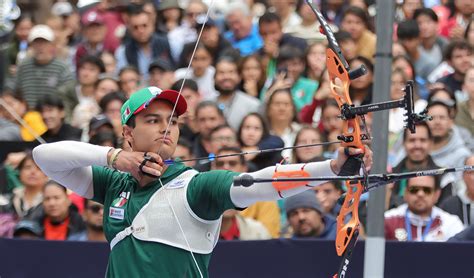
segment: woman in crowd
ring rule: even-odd
[[[350,88],[350,95],[352,102],[356,105],[363,105],[368,104],[372,102],[372,92],[373,78],[374,68],[372,62],[368,59],[362,56],[358,56],[349,62],[350,69],[356,69],[363,65],[367,68],[367,73],[360,77],[351,81]]]
[[[280,148],[284,146],[283,140],[277,136],[271,135],[268,127],[263,117],[257,113],[251,113],[244,117],[238,131],[238,139],[243,151],[255,151],[276,148]],[[280,152],[267,152],[265,153],[246,155],[245,159],[253,164],[258,169],[262,169],[266,167],[274,165],[282,160]]]
[[[278,136],[284,141],[285,148],[293,145],[295,138],[300,126],[297,122],[296,115],[296,107],[293,101],[291,93],[289,88],[274,89],[270,88],[271,91],[266,106],[265,115],[270,127],[270,134]],[[281,153],[284,158],[288,158],[291,154],[291,150],[285,150]]]
[[[307,48],[306,55],[306,62],[307,64],[305,76],[310,79],[315,81],[319,81],[322,77],[325,71],[326,65],[326,45],[322,42],[316,42],[311,45]]]
[[[240,90],[241,90],[254,97],[259,98],[259,95],[264,85],[266,76],[264,67],[260,59],[255,55],[243,57],[239,65],[239,74],[242,79],[240,86]]]
[[[292,150],[292,163],[305,163],[309,162],[313,159],[323,156],[323,146],[315,146],[311,147],[297,148]],[[306,125],[301,128],[297,134],[295,139],[294,146],[306,145],[320,143],[322,142],[322,137],[320,132],[316,128]]]
[[[338,141],[337,136],[342,134],[343,121],[340,117],[341,112],[339,107],[337,103],[334,99],[328,99],[324,104],[321,109],[321,122],[320,122],[323,132],[324,142],[329,142]],[[325,152],[325,156],[330,157],[335,156],[334,152],[337,148],[337,144],[327,145],[329,146],[324,147]]]

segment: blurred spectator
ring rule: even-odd
[[[438,36],[438,17],[432,9],[429,8],[415,9],[414,18],[419,26],[421,43],[419,49],[421,56],[428,56],[431,61],[438,66],[442,62],[443,58],[443,49],[447,46],[448,42],[444,37]]]
[[[318,80],[317,80],[319,85],[317,91],[315,92],[311,103],[303,107],[299,113],[298,118],[301,123],[305,123],[310,124],[316,126],[321,130],[323,130],[321,121],[322,107],[327,100],[331,98],[330,83],[328,72],[326,68],[324,68]]]
[[[227,124],[222,124],[212,129],[209,134],[209,143],[207,149],[210,155],[214,156],[218,150],[224,147],[238,147],[238,144],[236,132]],[[207,171],[211,170],[211,160],[202,160],[195,164],[194,168],[200,172]]]
[[[118,80],[113,77],[106,75],[99,75],[99,78],[96,83],[95,86],[94,96],[96,103],[100,103],[101,99],[106,95],[113,92],[117,92],[121,89],[119,85]]]
[[[306,51],[307,45],[306,40],[292,36],[283,32],[280,17],[274,13],[267,12],[260,17],[259,22],[259,33],[263,40],[263,45],[258,54],[263,57],[263,62],[266,67],[268,77],[273,77],[278,67],[276,59],[281,56],[280,49],[284,46],[290,46],[299,49],[302,54]]]
[[[449,239],[448,238],[448,242],[458,242],[473,241],[474,239],[474,225],[471,225],[465,229]]]
[[[58,92],[63,100],[66,115],[65,120],[78,128],[84,128],[88,123],[91,117],[99,113],[99,108],[95,98],[95,87],[99,79],[100,74],[105,73],[105,67],[102,61],[99,57],[90,55],[84,55],[78,63],[77,82],[70,82],[65,85],[58,88]]]
[[[253,112],[245,116],[242,121],[238,131],[237,137],[243,151],[248,152],[253,152],[257,151],[284,147],[284,143],[280,137],[271,135],[267,124],[262,116],[258,113]],[[272,151],[274,152],[266,152],[255,154],[251,154],[245,155],[245,160],[257,168],[252,170],[259,170],[269,166],[274,166],[282,160],[281,154],[278,152]]]
[[[296,8],[295,1],[289,1],[269,0],[270,5],[281,20],[280,20],[282,28],[284,33],[288,33],[288,30],[297,26],[301,24],[302,19],[298,13],[297,14]],[[307,4],[306,6],[310,7]]]
[[[338,203],[339,198],[342,196],[343,192],[341,185],[339,181],[330,181],[317,186],[313,189],[316,193],[316,197],[320,204],[323,213],[329,215],[333,216],[335,218],[337,217],[341,208],[341,204]]]
[[[408,55],[414,64],[417,76],[419,76],[425,79],[427,78],[429,74],[433,71],[438,64],[435,59],[431,58],[426,52],[420,51],[422,41],[420,37],[420,30],[416,21],[414,20],[410,20],[408,21],[403,21],[398,25],[397,34],[399,42],[403,45],[408,54]]]
[[[20,128],[21,128],[19,124],[15,121],[11,119],[11,115],[6,109],[3,105],[0,105],[0,141],[21,141],[23,140],[21,135]],[[4,103],[3,101],[2,104]]]
[[[339,44],[343,55],[346,60],[349,61],[357,57],[357,53],[356,52],[357,48],[355,40],[352,37],[350,33],[342,30],[336,33],[335,32],[335,37],[338,43]],[[325,65],[325,60],[324,63]]]
[[[348,2],[349,1],[341,0],[321,0],[320,5],[321,9],[320,10],[323,15],[329,22],[330,23],[340,26],[342,19],[344,10],[347,8]]]
[[[257,99],[246,94],[238,89],[241,78],[238,71],[238,66],[236,62],[226,57],[222,57],[216,64],[215,83],[215,87],[219,94],[217,101],[219,107],[223,112],[226,119],[230,126],[234,129],[238,129],[239,126],[243,118],[249,113],[257,111],[261,103]]]
[[[266,78],[265,70],[263,65],[261,61],[257,55],[250,55],[243,58],[242,59],[239,64],[239,74],[241,78],[241,82],[238,89],[244,92],[253,97],[258,98],[263,88]]]
[[[177,143],[177,146],[172,158],[174,159],[172,160],[186,160],[194,158],[192,154],[192,146],[191,142],[186,139],[187,138],[180,137]],[[193,161],[185,161],[187,162],[183,162],[186,166],[191,167],[196,163]]]
[[[225,123],[224,115],[222,111],[215,102],[209,101],[203,101],[197,105],[195,115],[195,119],[198,128],[199,134],[196,138],[193,145],[193,155],[196,157],[206,157],[210,152],[210,134],[212,130],[216,127]]]
[[[89,123],[88,131],[89,139],[98,133],[103,132],[112,132],[114,131],[113,126],[109,118],[104,114],[100,114],[95,116],[91,119]]]
[[[38,104],[37,109],[41,114],[44,122],[48,129],[42,136],[46,142],[55,142],[65,140],[74,140],[79,141],[81,137],[82,130],[74,127],[64,122],[65,114],[64,105],[60,97],[56,96],[46,96],[40,99]]]
[[[340,26],[342,30],[349,32],[356,43],[357,47],[357,55],[363,56],[371,61],[374,61],[374,57],[376,45],[376,35],[369,30],[369,19],[367,14],[365,11],[358,7],[351,6],[346,9],[343,14],[342,19],[341,26]]]
[[[11,214],[15,220],[22,219],[36,210],[41,203],[43,199],[42,191],[45,183],[47,182],[48,178],[35,163],[33,159],[32,155],[29,151],[23,159],[22,159],[17,168],[19,175],[19,180],[23,186],[14,188],[12,194],[4,196],[0,211],[6,213]]]
[[[468,69],[472,66],[472,62],[473,48],[466,41],[462,40],[452,40],[447,46],[444,53],[444,58],[447,62],[454,70],[454,72],[445,76],[436,81],[444,84],[457,94],[457,92],[462,90],[462,86],[465,75]]]
[[[258,202],[246,208],[238,214],[236,215],[239,228],[247,222],[247,218],[258,222],[259,226],[263,224],[264,228],[254,228],[258,231],[262,231],[261,234],[266,234],[270,233],[271,237],[275,238],[279,236],[280,228],[280,224],[279,209],[275,201],[266,201],[264,202]],[[217,158],[212,162],[212,170],[225,170],[243,173],[249,171],[244,157],[236,155],[237,156],[232,156]],[[241,149],[237,147],[221,147],[216,153],[216,155],[223,155],[241,153]],[[232,216],[233,213],[228,212]],[[270,237],[265,236],[265,239]],[[250,225],[254,223],[249,223]]]
[[[412,133],[407,130],[403,130],[403,148],[406,155],[393,169],[393,173],[401,173],[421,170],[434,169],[439,168],[439,165],[435,163],[430,154],[430,152],[434,143],[432,133],[428,125],[424,122],[417,125],[416,133]],[[443,200],[455,193],[451,185],[446,180],[440,177],[441,184],[436,185],[441,188],[441,192],[440,199]],[[395,183],[393,190],[393,194],[400,196],[404,196],[407,185],[407,180],[402,180]]]
[[[474,120],[472,116],[472,111],[474,111],[474,67],[472,67],[467,70],[464,80],[463,87],[463,92],[469,96],[467,100],[457,104],[458,113],[456,114],[455,121],[456,125],[463,127],[469,130],[474,137]]]
[[[237,210],[233,209],[229,209],[224,212],[222,216],[222,220],[221,225],[219,239],[222,240],[259,240],[270,239],[271,236],[266,228],[259,222],[250,218],[245,217],[241,216]]]
[[[154,33],[154,26],[149,14],[140,8],[130,10],[128,21],[128,27],[131,37],[123,42],[120,47],[116,50],[115,54],[117,61],[117,69],[120,70],[128,65],[134,66],[138,69],[144,80],[148,80],[148,69],[151,62],[159,57],[163,58],[172,64],[174,64],[171,54],[170,46],[166,37]]]
[[[222,56],[232,56],[238,57],[240,56],[240,52],[232,47],[230,43],[220,32],[219,27],[216,22],[212,18],[208,17],[206,22],[206,17],[203,15],[197,17],[196,28],[198,32],[202,30],[200,42],[207,48],[210,53],[212,57],[212,62],[214,63]],[[180,61],[179,63],[180,67],[187,67],[189,63],[189,60],[197,42],[193,41],[184,45],[183,50],[180,56]]]
[[[306,54],[306,63],[305,76],[309,79],[316,81],[318,81],[319,86],[323,83],[319,82],[326,67],[326,45],[323,43],[314,43],[308,47]]]
[[[7,90],[2,93],[1,97],[1,101],[10,108],[8,110],[4,109],[5,114],[4,117],[8,120],[19,125],[20,125],[20,129],[21,139],[24,141],[31,141],[35,140],[37,136],[41,136],[45,131],[46,133],[47,128],[39,112],[32,110],[30,110],[26,102],[23,98],[19,93],[15,93]],[[4,129],[0,129],[0,134],[4,133]],[[23,122],[19,122],[20,118]]]
[[[142,86],[142,81],[140,73],[136,67],[132,66],[126,66],[122,68],[121,68],[118,75],[119,78],[120,88],[127,98],[129,98],[131,94],[139,90]]]
[[[292,156],[291,163],[308,163],[313,159],[317,157],[323,157],[323,146],[314,146],[312,147],[308,147],[298,148],[292,149]],[[308,145],[313,144],[322,143],[322,137],[320,133],[317,129],[310,126],[302,126],[296,135],[295,141],[293,145],[295,146]]]
[[[356,106],[361,105],[370,104],[372,101],[372,95],[374,68],[373,64],[370,60],[363,56],[358,56],[349,62],[350,68],[354,69],[359,68],[362,64],[367,68],[367,73],[360,77],[352,81],[350,85],[350,96],[352,101]]]
[[[13,237],[17,238],[26,239],[39,239],[42,237],[43,233],[41,226],[37,223],[33,221],[27,220],[20,220],[16,225],[14,229],[13,236]]]
[[[122,106],[126,99],[121,93],[114,92],[106,95],[100,101],[99,105],[101,109],[101,113],[105,114],[112,124],[114,128],[115,133],[118,138],[122,138],[122,134],[121,115],[120,111]]]
[[[199,43],[196,47],[196,49],[193,60],[191,62],[191,56],[187,57],[186,61],[190,61],[184,68],[181,68],[175,71],[175,75],[176,79],[193,79],[198,85],[200,93],[203,99],[208,100],[215,100],[218,93],[216,92],[214,80],[215,74],[215,70],[212,59],[213,56],[209,49],[203,44]],[[189,53],[190,56],[193,53]],[[190,66],[189,71],[188,66]]]
[[[279,136],[284,142],[286,147],[292,146],[295,140],[296,134],[300,128],[300,126],[297,122],[296,117],[296,107],[292,99],[292,95],[289,89],[283,89],[276,88],[271,93],[266,104],[265,116],[269,124],[270,132],[273,135]],[[282,156],[288,159],[291,155],[291,150],[286,150],[282,151]]]
[[[171,89],[180,92],[185,99],[187,103],[187,110],[184,114],[179,117],[180,129],[180,138],[184,137],[193,143],[196,138],[198,134],[198,127],[196,119],[196,108],[200,101],[201,101],[201,97],[198,90],[198,85],[194,80],[190,79],[180,79],[172,85]]]
[[[158,11],[157,20],[158,18],[157,27],[157,31],[162,32],[160,33],[167,34],[180,26],[183,15],[183,11],[180,6],[177,0],[164,0],[159,3],[158,7]],[[149,3],[146,3],[145,6],[150,6]]]
[[[416,85],[414,88],[415,98],[419,97],[423,99],[427,98],[429,93],[428,89],[428,85],[425,79],[421,78],[422,77],[417,76],[414,65],[410,59],[407,55],[400,55],[398,56],[394,56],[392,63],[392,70],[396,68],[403,70],[407,76],[408,80],[414,80]],[[419,112],[422,110],[415,109],[415,111]],[[431,74],[428,78],[429,79],[431,78]],[[424,110],[424,107],[420,108]]]
[[[115,135],[113,131],[99,131],[89,139],[89,143],[96,145],[111,147],[118,147],[117,141],[117,137]]]
[[[79,68],[82,57],[87,55],[100,56],[104,52],[114,53],[115,49],[114,46],[109,43],[109,41],[105,40],[107,29],[103,18],[100,14],[95,11],[91,11],[84,14],[81,21],[83,27],[82,30],[84,39],[77,47],[74,61],[77,68]]]
[[[163,59],[159,58],[151,63],[148,70],[149,75],[149,79],[148,86],[155,86],[161,88],[159,89],[165,90],[170,89],[172,85],[175,81],[175,74],[173,69],[170,63]]]
[[[471,19],[467,27],[464,35],[464,39],[468,42],[471,47],[474,48],[474,23],[473,25],[474,19],[471,18]]]
[[[105,242],[106,240],[103,229],[103,217],[104,209],[102,204],[96,202],[91,200],[85,199],[85,209],[82,217],[85,223],[86,228],[87,229],[81,232],[72,234],[68,236],[67,240],[74,241],[101,241]]]
[[[280,49],[276,63],[279,74],[284,75],[284,81],[291,86],[291,92],[294,103],[298,112],[302,109],[302,107],[312,102],[314,94],[318,88],[318,84],[316,81],[303,77],[305,66],[305,57],[303,52],[297,48],[289,45],[285,45]],[[279,79],[279,76],[275,77]]]
[[[47,25],[35,25],[29,35],[28,40],[31,45],[33,56],[24,60],[18,67],[15,84],[16,90],[22,91],[24,97],[27,102],[29,107],[36,107],[39,100],[44,96],[54,94],[58,87],[73,79],[70,71],[65,64],[56,58],[54,53],[55,49],[53,42],[54,40],[54,33]]]
[[[17,67],[28,55],[28,37],[31,30],[33,26],[33,19],[27,15],[23,15],[15,22],[15,26],[13,35],[7,51],[8,61],[6,61],[9,65],[8,75],[15,76],[17,71]]]
[[[326,215],[323,211],[314,191],[312,190],[308,190],[285,199],[285,209],[289,224],[292,230],[292,237],[297,238],[317,238],[334,240],[336,237],[336,221],[332,216]]]
[[[70,235],[81,232],[86,228],[84,223],[76,208],[72,206],[67,194],[67,189],[54,181],[50,180],[44,185],[43,192],[43,197],[44,195],[42,206],[26,218],[37,223],[43,228],[43,233],[42,238],[49,240],[66,240]]]
[[[385,238],[389,240],[408,241],[445,241],[464,229],[463,224],[456,215],[450,214],[435,206],[440,194],[440,188],[436,180],[437,176],[420,176],[408,180],[404,198],[407,203],[385,212]]]
[[[451,39],[460,39],[463,35],[467,25],[472,16],[474,12],[474,7],[470,0],[450,0],[445,3],[445,5],[438,8],[437,13],[444,15],[443,19],[440,23],[440,33],[441,35]],[[443,8],[446,11],[442,11]]]
[[[392,70],[391,79],[390,96],[391,100],[395,100],[402,99],[405,95],[404,91],[408,78],[406,74],[403,70],[399,68],[394,68],[396,69]],[[390,134],[389,141],[395,140],[398,134],[404,130],[404,122],[400,120],[405,112],[405,108],[394,108],[389,110],[389,130]],[[395,142],[391,142],[388,144],[392,144]]]
[[[397,8],[395,16],[397,22],[400,22],[414,19],[414,15],[416,10],[422,8],[423,8],[424,4],[423,5],[423,0],[402,0],[396,2],[401,3]]]
[[[456,182],[456,187],[458,190],[455,195],[448,198],[441,203],[440,208],[441,208],[449,213],[456,215],[460,218],[463,223],[465,227],[474,224],[474,172],[470,171],[465,171],[462,175],[462,179]],[[474,156],[471,155],[465,160],[464,165],[469,166],[474,166]]]
[[[64,18],[51,14],[46,17],[45,25],[51,28],[54,34],[54,38],[53,42],[54,48],[54,53],[55,57],[66,64],[71,72],[74,73],[75,71],[75,65],[73,61],[72,53],[73,53],[72,49],[68,45],[68,41]]]
[[[431,149],[431,155],[436,164],[445,167],[458,167],[463,166],[464,160],[470,155],[470,151],[466,147],[463,137],[454,124],[454,119],[452,113],[450,113],[451,106],[447,101],[436,100],[428,104],[428,113],[433,119],[428,124],[434,139],[434,143]],[[462,173],[458,172],[455,176],[460,177]]]
[[[116,66],[117,62],[114,55],[112,53],[105,51],[103,51],[100,56],[100,57],[104,64],[106,71],[105,70],[106,75],[110,76],[115,78],[117,75],[117,71]]]
[[[243,57],[254,53],[260,49],[263,45],[263,41],[259,34],[258,26],[252,23],[252,17],[248,5],[244,2],[236,2],[229,4],[227,12],[225,16],[227,24],[230,30],[225,33],[224,37],[229,40],[233,47],[238,49]]]
[[[77,46],[81,42],[82,38],[81,34],[80,17],[79,11],[68,2],[56,2],[51,8],[51,13],[56,16],[62,17],[64,22],[65,31],[65,35],[69,46]]]
[[[283,23],[283,32],[299,38],[305,39],[309,43],[321,42],[326,39],[325,35],[324,35],[314,30],[319,30],[320,26],[319,22],[315,16],[310,6],[304,1],[300,0],[301,1],[296,1],[296,11],[300,17],[300,22],[292,26],[288,26]],[[331,29],[335,32],[338,30],[337,26],[330,24]],[[278,2],[286,3],[286,1],[275,1]],[[283,16],[277,11],[281,18]]]
[[[340,109],[338,103],[333,99],[329,99],[321,106],[321,117],[320,121],[323,132],[324,138],[324,142],[329,142],[338,141],[337,136],[341,134],[343,125],[344,124],[340,116]],[[333,156],[330,154],[336,150],[336,145],[329,145],[324,148],[326,153],[325,156],[328,155]]]

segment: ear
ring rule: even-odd
[[[122,127],[123,131],[122,131],[124,139],[130,143],[131,144],[133,144],[133,128],[127,125],[123,125]]]
[[[440,197],[441,193],[441,189],[437,189],[439,190],[435,190],[434,195],[434,199],[435,197],[434,201],[435,205],[437,203]]]

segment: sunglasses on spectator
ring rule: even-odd
[[[422,186],[411,186],[407,189],[410,194],[415,195],[421,190],[423,191],[425,195],[431,195],[433,193],[434,189],[434,188]]]
[[[87,209],[94,213],[99,213],[102,208],[103,210],[103,206],[97,205],[90,205],[92,206],[88,206]]]
[[[216,161],[215,163],[216,167],[224,167],[225,164],[227,164],[231,167],[234,167],[238,165],[239,163],[239,161]]]

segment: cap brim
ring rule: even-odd
[[[166,100],[168,101],[174,106],[176,102],[177,102],[175,111],[178,117],[179,116],[183,114],[187,111],[187,103],[183,96],[178,92],[174,90],[164,90],[158,95],[157,95],[149,100],[137,109],[133,114],[135,115],[145,109],[146,109],[147,105],[153,101],[159,99]]]

